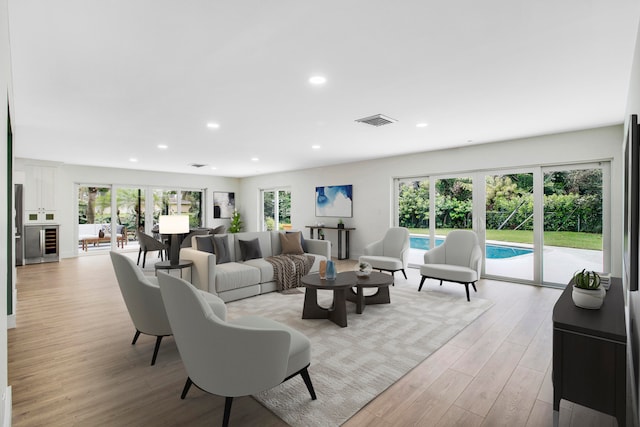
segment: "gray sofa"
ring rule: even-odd
[[[200,289],[217,295],[226,302],[253,296],[277,290],[277,285],[274,279],[273,265],[263,259],[267,257],[281,254],[282,248],[278,231],[265,231],[261,232],[246,232],[222,235],[227,240],[231,262],[216,265],[216,254],[197,250],[196,236],[192,240],[192,247],[180,249],[180,259],[193,261],[191,278],[193,285]],[[323,240],[305,239],[307,253],[314,256],[314,262],[309,272],[317,272],[320,261],[330,259],[331,249],[330,242]],[[247,260],[241,262],[240,240],[249,241],[257,238],[263,258]]]

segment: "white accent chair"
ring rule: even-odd
[[[313,400],[317,400],[307,368],[310,363],[310,341],[305,335],[279,322],[256,316],[248,316],[227,321],[218,317],[205,302],[200,292],[191,284],[179,278],[160,272],[158,278],[162,296],[177,346],[188,375],[181,397],[185,398],[192,384],[203,390],[226,398],[223,421],[223,426],[228,426],[233,398],[257,393],[272,388],[300,373]]]
[[[409,233],[408,229],[401,227],[394,227],[388,229],[383,239],[371,243],[364,248],[364,255],[359,257],[359,263],[367,262],[375,269],[381,271],[387,271],[394,275],[395,271],[402,271],[406,280],[407,278],[405,271],[408,261],[410,246]]]
[[[141,333],[156,336],[156,342],[152,358],[151,365],[155,364],[160,344],[163,337],[173,335],[161,296],[157,278],[145,276],[131,259],[119,253],[110,252],[111,259],[119,286],[126,306],[136,330],[132,343],[134,345]],[[226,306],[220,298],[212,294],[201,292],[206,303],[222,318],[226,318]]]
[[[454,230],[449,233],[442,244],[428,251],[424,255],[425,264],[420,267],[420,273],[422,277],[418,291],[421,291],[426,278],[440,279],[440,286],[444,280],[465,285],[467,300],[470,301],[469,290],[469,284],[477,292],[475,283],[480,277],[481,272],[482,252],[475,232],[468,230]]]

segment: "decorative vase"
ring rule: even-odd
[[[335,264],[333,261],[329,260],[327,261],[326,270],[326,280],[328,280],[332,281],[336,279],[337,274]]]
[[[103,230],[99,230],[98,235],[99,238],[103,238],[105,235],[104,231]]]
[[[338,229],[344,229],[344,223],[338,223],[337,226]]]
[[[594,289],[585,289],[574,286],[572,292],[572,298],[575,305],[582,308],[589,309],[598,309],[602,306],[604,299],[606,295],[606,291],[601,287]]]
[[[327,279],[326,278],[326,267],[327,263],[325,260],[321,260],[319,264],[319,276],[321,280]]]

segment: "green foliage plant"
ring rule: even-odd
[[[274,218],[269,217],[265,219],[265,224],[267,231],[271,231],[275,229],[275,222]]]
[[[601,280],[599,274],[593,271],[588,271],[585,269],[581,270],[583,271],[579,271],[574,274],[574,286],[578,288],[590,290],[595,290],[599,288]]]
[[[243,225],[240,214],[237,210],[234,210],[231,220],[230,226],[228,232],[231,233],[236,233],[241,231],[243,226]]]

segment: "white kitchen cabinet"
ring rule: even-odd
[[[25,223],[39,223],[56,222],[57,210],[55,193],[57,180],[57,168],[48,166],[26,165],[25,170],[24,205]]]

